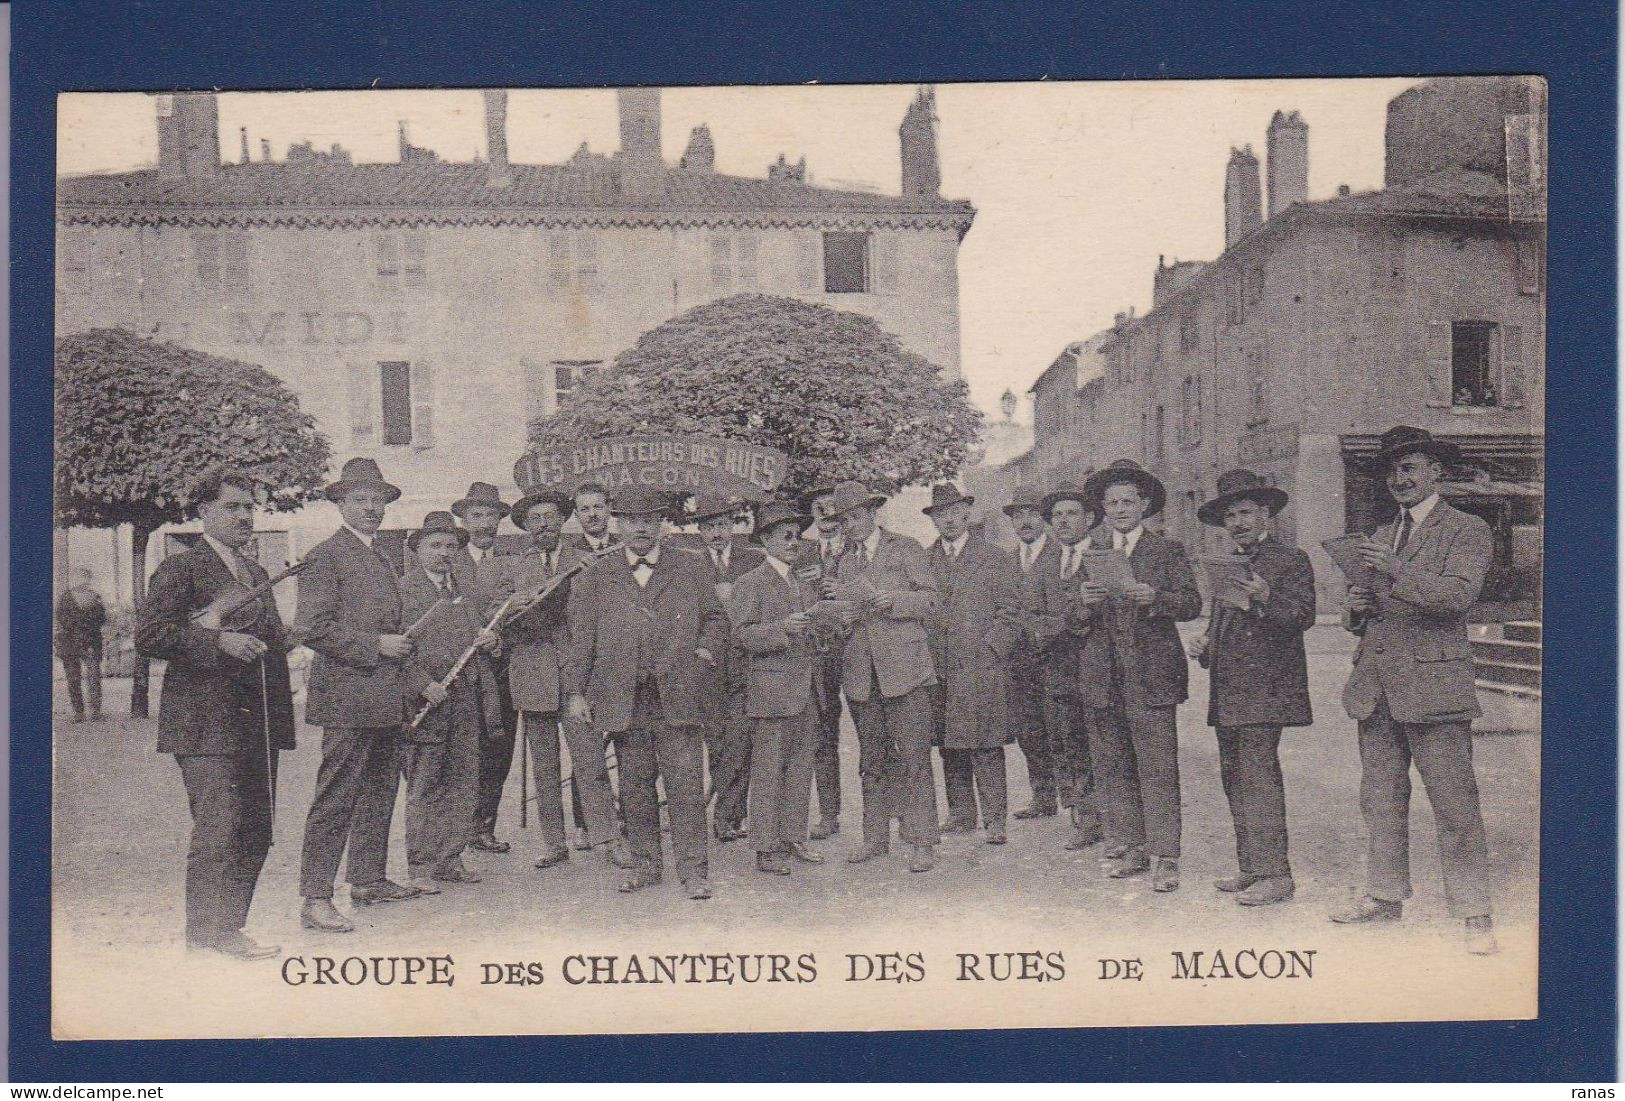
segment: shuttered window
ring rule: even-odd
[[[795,243],[797,274],[797,285],[803,292],[817,292],[819,288],[819,237],[810,231],[796,234]]]
[[[827,232],[823,234],[824,250],[824,280],[826,293],[867,293],[870,289],[869,254],[870,234],[863,232]]]
[[[435,442],[435,375],[433,363],[419,361],[412,364],[410,391],[413,419],[409,427],[410,441],[415,448],[421,450],[433,447]]]
[[[427,241],[426,234],[419,232],[409,232],[404,235],[404,252],[402,273],[404,286],[421,289],[427,285]]]
[[[899,284],[897,252],[899,245],[896,235],[880,233],[871,236],[871,247],[873,255],[874,281],[874,288],[877,293],[888,294],[897,293]]]
[[[377,368],[370,364],[351,363],[347,367],[347,399],[352,449],[361,450],[373,447],[376,443],[376,421]]]
[[[1506,408],[1523,408],[1526,402],[1524,328],[1517,324],[1506,324],[1501,327],[1501,370],[1502,382],[1501,405]]]
[[[399,289],[401,268],[400,245],[398,237],[393,234],[381,234],[375,240],[376,266],[376,282],[381,290],[394,291]]]
[[[382,443],[386,445],[409,445],[412,441],[412,402],[410,365],[404,362],[383,362],[378,365],[381,393],[381,416],[383,427]]]

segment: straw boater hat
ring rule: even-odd
[[[497,508],[503,516],[508,515],[512,506],[502,501],[497,487],[488,483],[474,481],[470,486],[464,497],[453,503],[450,507],[452,514],[460,519],[464,517],[467,507],[477,505]]]
[[[338,501],[348,490],[360,488],[375,488],[384,490],[389,496],[389,502],[401,497],[401,489],[385,481],[376,462],[369,458],[354,458],[344,464],[339,479],[325,488],[324,493],[329,500]]]
[[[1055,490],[1043,496],[1040,502],[1041,510],[1046,520],[1050,520],[1055,505],[1064,500],[1072,500],[1083,506],[1086,511],[1098,513],[1098,509],[1090,503],[1085,488],[1072,481],[1068,480],[1060,483]]]
[[[1149,504],[1143,515],[1148,518],[1160,513],[1165,505],[1166,491],[1160,480],[1131,459],[1119,459],[1089,477],[1084,483],[1085,505],[1093,511],[1103,514],[1103,500],[1106,489],[1111,485],[1127,482],[1135,485],[1141,494],[1149,500]]]
[[[732,519],[742,504],[737,498],[726,498],[716,494],[703,493],[696,496],[694,512],[685,517],[696,524],[725,515]]]
[[[617,492],[610,502],[611,512],[618,516],[640,516],[654,514],[669,516],[671,512],[671,503],[665,494],[650,488],[634,486]]]
[[[945,508],[961,503],[972,505],[975,499],[974,495],[964,495],[953,483],[943,483],[932,486],[930,505],[922,507],[922,512],[928,516],[938,509]]]
[[[1235,502],[1241,500],[1252,500],[1267,508],[1272,516],[1277,515],[1288,503],[1288,495],[1278,488],[1266,484],[1262,477],[1249,470],[1235,469],[1220,475],[1217,482],[1217,496],[1199,507],[1196,514],[1202,523],[1212,526],[1224,526],[1224,512]]]
[[[833,492],[832,511],[837,515],[843,514],[855,508],[862,506],[877,508],[884,504],[887,499],[886,495],[873,491],[861,482],[854,480],[847,480],[836,485]]]
[[[755,529],[751,535],[754,540],[761,543],[765,535],[775,527],[784,524],[794,524],[798,535],[809,524],[809,518],[786,501],[773,501],[762,507],[757,515]]]
[[[1028,509],[1048,515],[1043,496],[1035,486],[1019,486],[1012,492],[1012,501],[1001,509],[1007,517],[1012,517],[1017,510]]]
[[[509,514],[514,524],[523,530],[529,530],[527,526],[528,515],[531,508],[539,504],[552,503],[558,508],[561,521],[568,519],[572,513],[574,506],[573,497],[558,489],[543,488],[532,490],[512,505]]]
[[[430,534],[447,533],[456,536],[460,546],[466,546],[470,539],[470,533],[465,529],[457,525],[451,513],[443,511],[434,511],[426,515],[420,528],[409,535],[407,539],[408,548],[415,551],[422,538]]]
[[[1447,465],[1461,462],[1460,447],[1447,441],[1437,439],[1427,430],[1409,426],[1397,426],[1381,434],[1378,452],[1363,464],[1365,471],[1375,477],[1385,477],[1392,465],[1406,455],[1421,452]]]

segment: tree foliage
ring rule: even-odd
[[[964,463],[980,431],[981,414],[968,403],[964,381],[945,379],[939,367],[909,350],[870,318],[782,297],[746,293],[699,306],[647,332],[609,367],[578,389],[566,407],[529,426],[532,447],[556,447],[605,436],[648,432],[714,435],[777,448],[791,459],[784,488],[793,493],[830,479],[888,480],[897,486],[951,478]]]
[[[149,532],[164,524],[186,520],[190,510],[189,490],[204,469],[227,463],[253,476],[265,488],[264,507],[289,512],[317,496],[326,476],[331,447],[287,387],[261,367],[143,338],[121,329],[98,329],[67,336],[57,343],[55,358],[56,518],[62,526],[110,527],[127,523]]]

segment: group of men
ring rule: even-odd
[[[1182,831],[1176,707],[1188,697],[1188,658],[1210,670],[1209,708],[1237,841],[1238,873],[1213,885],[1251,907],[1293,898],[1279,745],[1284,728],[1312,722],[1303,634],[1315,623],[1315,579],[1308,557],[1271,534],[1287,495],[1247,470],[1226,473],[1198,518],[1229,533],[1235,572],[1212,592],[1206,631],[1183,644],[1176,625],[1202,615],[1204,603],[1184,547],[1145,525],[1165,504],[1162,482],[1128,459],[1046,492],[1023,488],[1004,509],[1020,541],[1013,555],[973,531],[974,498],[940,484],[925,511],[939,532],[929,549],[876,523],[887,496],[851,480],[757,507],[749,544],[734,534],[738,502],[702,496],[686,515],[649,488],[534,490],[510,506],[485,482],[411,533],[404,573],[375,544],[387,506],[401,494],[370,459],[353,459],[327,491],[343,523],[304,558],[291,633],[264,594],[266,573],[240,553],[253,531],[255,484],[242,474],[214,472],[194,494],[204,537],[154,573],[136,637],[141,653],[166,660],[158,749],[177,756],[194,820],[186,883],[187,944],[248,960],[277,954],[241,932],[270,837],[278,753],[294,738],[286,656],[292,644],[314,650],[304,721],[322,728],[322,759],[305,827],[300,880],[305,928],[347,933],[354,925],[331,901],[343,854],[354,905],[403,901],[479,880],[464,851],[508,852],[495,820],[518,740],[529,758],[543,870],[570,859],[566,790],[580,850],[600,850],[629,894],[663,881],[662,804],[683,894],[710,898],[709,843],[749,838],[758,872],[779,877],[826,858],[812,845],[841,831],[839,749],[843,702],[857,734],[862,829],[850,863],[884,859],[898,834],[912,872],[932,870],[941,834],[983,831],[990,846],[1007,842],[1006,742],[1021,747],[1033,798],[1016,819],[1065,817],[1067,849],[1102,847],[1107,876],[1149,876],[1155,892],[1178,890]],[[1485,837],[1470,756],[1474,697],[1464,615],[1478,595],[1491,554],[1487,525],[1438,497],[1454,448],[1419,429],[1392,429],[1374,462],[1401,512],[1358,546],[1369,576],[1350,588],[1346,626],[1362,635],[1344,702],[1360,726],[1361,805],[1371,843],[1364,894],[1330,916],[1341,923],[1396,920],[1410,891],[1407,829],[1412,761],[1435,808],[1448,902],[1475,952],[1492,952]],[[387,837],[403,779],[408,882],[386,877]],[[519,553],[500,553],[495,536],[507,517],[528,537]],[[948,814],[939,821],[932,749],[939,754]],[[697,546],[670,539],[673,519],[697,526]],[[221,611],[228,589],[260,600]]]

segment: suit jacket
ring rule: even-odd
[[[562,540],[563,544],[583,552],[589,552],[591,548],[584,534],[580,533],[571,533],[563,536]],[[607,545],[613,545],[619,541],[619,536],[612,532],[608,532],[605,537]]]
[[[603,557],[574,578],[568,602],[569,646],[561,673],[565,695],[585,693],[593,710],[595,728],[613,734],[630,728],[639,673],[639,644],[647,646],[665,720],[675,726],[699,726],[704,720],[700,699],[703,661],[695,651],[705,647],[715,659],[729,643],[727,617],[718,599],[711,573],[696,557],[664,546],[645,589],[639,586],[623,553]]]
[[[443,678],[484,627],[481,602],[458,586],[461,601],[442,603],[419,630],[413,655],[404,663],[402,680],[406,711],[414,716],[426,701],[421,694],[428,685]],[[410,736],[416,742],[444,742],[454,714],[477,715],[482,737],[502,730],[497,684],[487,654],[477,651],[449,690],[452,697],[461,696],[466,706],[459,708],[453,697],[433,710]],[[445,597],[421,566],[413,565],[400,580],[403,621],[414,623]]]
[[[1024,610],[1025,600],[1013,556],[973,535],[967,538],[958,557],[949,561],[940,538],[933,543],[927,555],[938,585],[939,603],[929,631],[934,670],[943,688],[943,747],[950,749],[993,748],[1003,745],[1012,732],[1009,721],[1009,662],[1020,640],[1021,629],[1004,616]]]
[[[916,541],[881,528],[873,562],[865,565],[862,545],[849,545],[839,562],[837,578],[845,586],[865,579],[876,588],[893,594],[893,607],[885,615],[867,615],[854,624],[844,649],[843,690],[849,700],[867,701],[872,683],[878,685],[882,697],[895,698],[920,687],[937,684],[927,631],[927,622],[935,615],[937,604],[937,583],[923,548]]]
[[[1267,537],[1251,555],[1251,571],[1269,585],[1270,599],[1245,611],[1216,603],[1209,627],[1210,648],[1199,662],[1210,670],[1208,724],[1219,728],[1252,725],[1306,726],[1312,722],[1303,633],[1315,624],[1315,582],[1311,562],[1304,552]]]
[[[380,635],[402,632],[402,612],[396,572],[382,554],[369,548],[344,526],[306,555],[307,568],[300,574],[293,639],[316,652],[307,689],[306,722],[326,727],[384,728],[398,726],[404,718],[403,661],[380,657],[378,646]]]
[[[1042,691],[1051,696],[1074,698],[1079,694],[1079,663],[1083,640],[1090,626],[1070,616],[1083,575],[1081,564],[1071,580],[1062,578],[1063,546],[1052,534],[1043,550],[1023,578],[1026,591],[1025,602],[1032,614],[1031,627],[1025,634],[1024,644],[1040,658],[1038,674]]]
[[[764,558],[762,563],[741,577],[733,586],[727,606],[744,689],[746,714],[752,718],[784,718],[799,715],[818,703],[822,687],[818,675],[822,660],[808,632],[788,633],[783,620],[798,610],[809,611],[820,599],[811,585],[797,579],[793,569],[787,580]]]
[[[1377,614],[1351,619],[1350,627],[1363,634],[1342,700],[1349,716],[1358,720],[1370,717],[1381,699],[1386,698],[1390,715],[1399,723],[1427,723],[1464,720],[1479,716],[1465,614],[1478,598],[1492,557],[1492,537],[1485,521],[1439,500],[1422,524],[1416,526],[1400,558],[1404,566],[1388,592],[1377,594]],[[1395,533],[1394,521],[1379,527],[1373,538],[1391,547]]]
[[[214,548],[201,541],[191,549],[164,560],[151,578],[137,624],[134,644],[142,656],[167,661],[160,702],[158,752],[178,754],[228,754],[264,748],[267,715],[272,748],[292,749],[296,742],[287,658],[289,640],[269,594],[259,600],[259,615],[242,633],[252,634],[267,645],[263,705],[258,663],[243,663],[218,650],[219,631],[192,625],[190,614],[207,606],[235,579]],[[256,562],[246,562],[253,585],[265,582],[269,576]]]
[[[742,664],[735,660],[734,646],[724,647],[724,653],[717,655],[717,665],[701,669],[704,688],[703,702],[711,714],[711,721],[720,722],[733,704],[740,702],[730,697],[741,697],[745,689],[742,673]],[[765,556],[761,549],[735,541],[731,548],[726,568],[719,570],[705,546],[692,552],[712,577],[720,603],[727,609],[729,602],[729,593],[734,583],[764,562]]]
[[[1187,660],[1175,623],[1195,619],[1202,612],[1202,601],[1193,571],[1181,543],[1149,530],[1143,530],[1129,559],[1134,578],[1156,590],[1154,602],[1145,608],[1115,597],[1088,609],[1074,599],[1071,619],[1077,628],[1087,628],[1080,652],[1078,683],[1080,696],[1089,707],[1102,708],[1130,705],[1145,707],[1174,706],[1187,700],[1189,674]],[[1091,535],[1090,543],[1110,547],[1110,538]],[[1084,571],[1080,569],[1076,579],[1081,583]]]
[[[100,650],[103,644],[102,629],[106,620],[106,609],[99,596],[93,593],[94,600],[86,607],[81,607],[74,597],[71,589],[59,595],[54,608],[56,653],[63,657],[75,657]]]
[[[514,708],[556,714],[562,709],[561,667],[570,637],[566,603],[573,579],[541,605],[508,621],[504,633],[509,688]],[[490,560],[480,575],[483,580],[489,571],[490,580],[481,586],[488,594],[487,618],[510,594],[535,587],[550,578],[544,554],[532,545],[521,554]],[[566,571],[584,557],[580,549],[560,543],[555,573]]]

